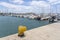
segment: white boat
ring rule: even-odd
[[[56,19],[54,19],[54,21],[59,21]]]

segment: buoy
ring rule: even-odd
[[[22,36],[20,37],[24,36],[24,32],[28,29],[27,28],[26,26],[18,26],[18,36]]]

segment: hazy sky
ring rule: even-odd
[[[49,12],[53,13],[57,13],[55,12],[60,13],[60,0],[0,0],[0,11],[3,12],[11,12],[16,13],[14,12],[19,13],[32,12],[40,14],[38,13],[51,13]],[[57,10],[57,11],[56,12],[56,10]]]

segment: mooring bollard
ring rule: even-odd
[[[27,27],[25,26],[19,26],[18,29],[18,36],[23,37],[24,35],[24,33],[27,29]]]

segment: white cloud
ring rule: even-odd
[[[47,8],[49,11],[50,5],[44,1],[32,1],[31,3],[30,1],[30,6],[18,5],[11,4],[6,2],[0,2],[0,5],[8,8],[11,9],[11,10],[8,11],[17,12],[30,12],[39,13],[41,11],[42,13],[43,10],[39,8]],[[14,10],[12,10],[12,9],[13,9]],[[46,11],[47,11],[47,10],[46,9]]]
[[[46,0],[48,1],[47,4],[50,3],[52,5],[54,5],[60,3],[60,0]],[[34,1],[44,1],[42,0],[31,0]],[[42,2],[43,3],[46,1]]]
[[[17,8],[20,9],[24,9],[22,8],[26,9],[29,9],[30,7],[30,6],[18,5],[11,4],[6,2],[0,2],[0,5],[8,8],[17,9]]]
[[[51,7],[49,3],[53,4],[52,5],[60,3],[60,0],[48,0],[49,2],[42,1],[32,0],[31,2],[30,0],[29,6],[19,5],[17,5],[5,2],[0,2],[0,6],[4,6],[4,7],[8,8],[9,12],[11,11],[12,12],[29,12],[42,13],[44,10],[44,13],[46,13],[50,12],[50,7]],[[21,4],[25,3],[24,2],[23,0],[10,0],[10,2]],[[9,11],[9,9],[10,9],[10,10]]]
[[[47,0],[51,3],[56,2],[60,0]]]
[[[19,9],[24,9],[22,8],[26,9],[30,9],[34,7],[37,7],[35,8],[40,7],[49,7],[49,4],[43,1],[32,1],[30,4],[30,6],[18,5],[11,4],[6,2],[0,2],[0,6],[1,5],[8,8]]]
[[[19,4],[23,4],[25,2],[22,0],[9,0],[10,2]]]
[[[18,11],[23,12],[31,12],[32,7],[30,6],[18,5],[11,4],[6,2],[0,2],[0,6],[4,6],[5,7],[9,9],[7,10],[11,9],[13,9],[14,12],[14,9],[16,13],[17,11],[20,12]],[[12,10],[10,10],[10,11],[11,11]]]
[[[60,1],[58,1],[53,3],[52,4],[52,5],[57,4],[59,4],[60,2]]]
[[[0,5],[8,8],[16,8],[18,6],[8,3],[4,2],[0,2]]]
[[[33,6],[45,7],[49,7],[50,5],[50,4],[44,1],[32,1],[31,4]]]
[[[47,3],[50,3],[52,5],[59,4],[60,2],[60,0],[48,0],[49,2]]]

